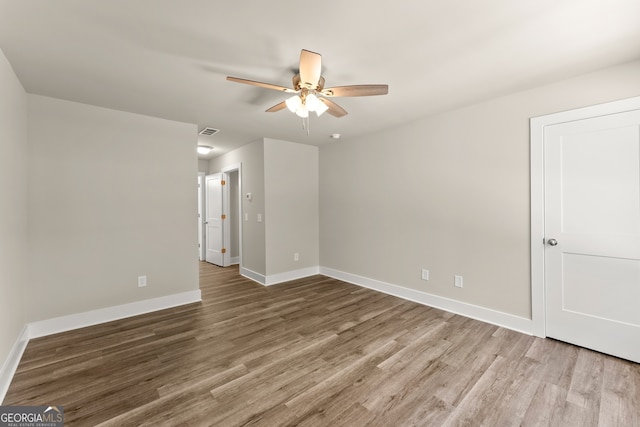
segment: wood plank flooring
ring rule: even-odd
[[[266,288],[240,276],[236,267],[224,269],[201,262],[201,286],[203,302],[33,340],[28,345],[5,400],[4,405],[63,405],[68,426],[398,426],[640,426],[640,365],[552,340],[535,338],[321,276],[316,276]]]

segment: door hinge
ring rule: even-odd
[[[226,215],[225,214],[221,214],[221,219],[224,220],[226,219]]]
[[[226,248],[222,248],[221,251],[222,254],[226,253]]]
[[[223,186],[226,185],[226,181],[225,180],[221,180],[221,184],[219,185]]]

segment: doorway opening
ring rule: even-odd
[[[240,196],[240,173],[238,168],[225,172],[228,179],[228,222],[229,228],[228,235],[229,265],[241,264],[241,241],[240,237],[241,233],[241,204],[242,200]]]
[[[204,257],[206,261],[223,267],[242,263],[242,227],[241,168],[241,164],[234,164],[223,168],[221,172],[205,176],[204,182],[204,192],[205,198],[204,219],[205,253]]]

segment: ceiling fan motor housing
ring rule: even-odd
[[[295,74],[292,79],[293,87],[295,91],[300,91],[305,88],[311,91],[320,92],[324,89],[325,80],[323,76],[320,77],[317,84],[315,88],[309,87],[311,85],[305,85],[304,88],[301,84],[301,79],[299,74]]]

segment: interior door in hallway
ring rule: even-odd
[[[546,332],[548,336],[640,363],[640,110],[611,114],[547,126],[544,131],[545,245]]]
[[[220,266],[224,266],[224,256],[225,252],[224,247],[223,216],[223,174],[217,173],[215,174],[207,175],[205,179],[205,188],[206,218],[205,222],[206,236],[206,261]]]

